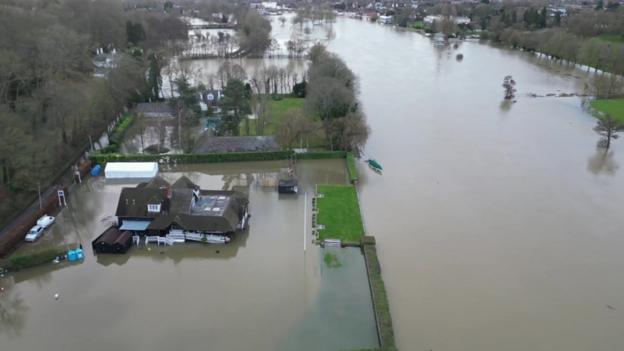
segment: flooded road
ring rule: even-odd
[[[203,189],[243,189],[249,192],[251,220],[248,232],[240,234],[228,245],[183,244],[171,247],[134,247],[125,255],[91,255],[90,242],[111,224],[121,188],[132,184],[109,184],[102,178],[91,178],[69,197],[68,207],[60,214],[54,230],[66,229],[71,237],[79,237],[87,248],[85,263],[73,265],[48,265],[18,272],[0,280],[0,344],[3,350],[199,350],[337,350],[377,347],[377,337],[363,258],[358,249],[336,253],[341,267],[327,267],[323,260],[324,250],[312,244],[309,230],[304,252],[304,225],[311,222],[303,217],[316,183],[344,183],[346,179],[344,160],[301,161],[297,166],[303,193],[299,196],[279,196],[273,187],[262,187],[263,180],[273,177],[288,162],[260,162],[183,166],[160,174],[171,183],[184,174]]]
[[[458,49],[433,47],[428,37],[344,18],[334,26],[336,37],[329,48],[340,55],[360,78],[361,100],[372,131],[365,153],[379,160],[385,168],[382,177],[361,166],[361,205],[369,233],[375,235],[391,306],[398,345],[401,350],[615,350],[624,348],[624,244],[622,206],[624,199],[624,143],[618,139],[607,156],[595,148],[599,137],[592,129],[596,121],[582,109],[579,98],[528,98],[525,94],[582,93],[584,73],[549,64],[525,53],[504,50],[473,42],[461,43]],[[517,104],[502,105],[502,80],[511,74],[517,82]],[[465,58],[459,63],[454,57],[461,52]]]

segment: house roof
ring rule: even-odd
[[[153,219],[147,228],[149,230],[167,230],[173,223],[185,230],[219,232],[233,232],[244,215],[248,204],[248,198],[242,193],[235,191],[211,190],[200,190],[198,199],[194,197],[193,191],[199,187],[186,177],[181,177],[171,186],[163,179],[157,176],[149,182],[139,184],[136,188],[123,188],[119,199],[116,216],[122,218],[149,218]],[[161,213],[152,213],[147,211],[147,204],[161,204]]]
[[[147,211],[147,204],[161,204],[161,212],[169,212],[169,200],[167,197],[167,190],[142,187],[137,187],[135,188],[123,188],[120,195],[116,212],[116,217],[147,218],[154,218],[158,216],[158,213],[152,213]]]
[[[167,188],[171,185],[170,184],[160,176],[156,176],[147,182],[141,183],[136,187],[140,188],[144,188],[159,189]]]
[[[179,188],[186,189],[196,189],[200,188],[187,177],[183,176],[177,180],[172,184],[172,188],[177,189],[181,189]]]
[[[174,116],[174,110],[168,103],[164,102],[150,102],[148,103],[138,103],[136,107],[136,111],[143,114],[148,117],[151,117],[157,115],[165,115]]]
[[[205,133],[198,141],[194,151],[200,153],[225,152],[242,152],[265,151],[277,151],[281,149],[273,136],[243,136],[221,137],[210,136]]]

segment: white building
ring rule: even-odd
[[[159,171],[158,162],[107,162],[105,169],[105,179],[120,179],[137,178],[146,179],[155,177]]]

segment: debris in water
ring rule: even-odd
[[[216,250],[216,253],[219,254],[220,252],[220,250]]]
[[[609,305],[606,305],[607,308],[611,310],[616,310],[613,306]]]
[[[57,300],[59,299],[60,295],[57,293],[54,294],[54,299]]]

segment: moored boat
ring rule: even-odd
[[[375,171],[381,173],[383,170],[382,166],[375,160],[373,159],[368,159],[366,161],[369,167]]]

